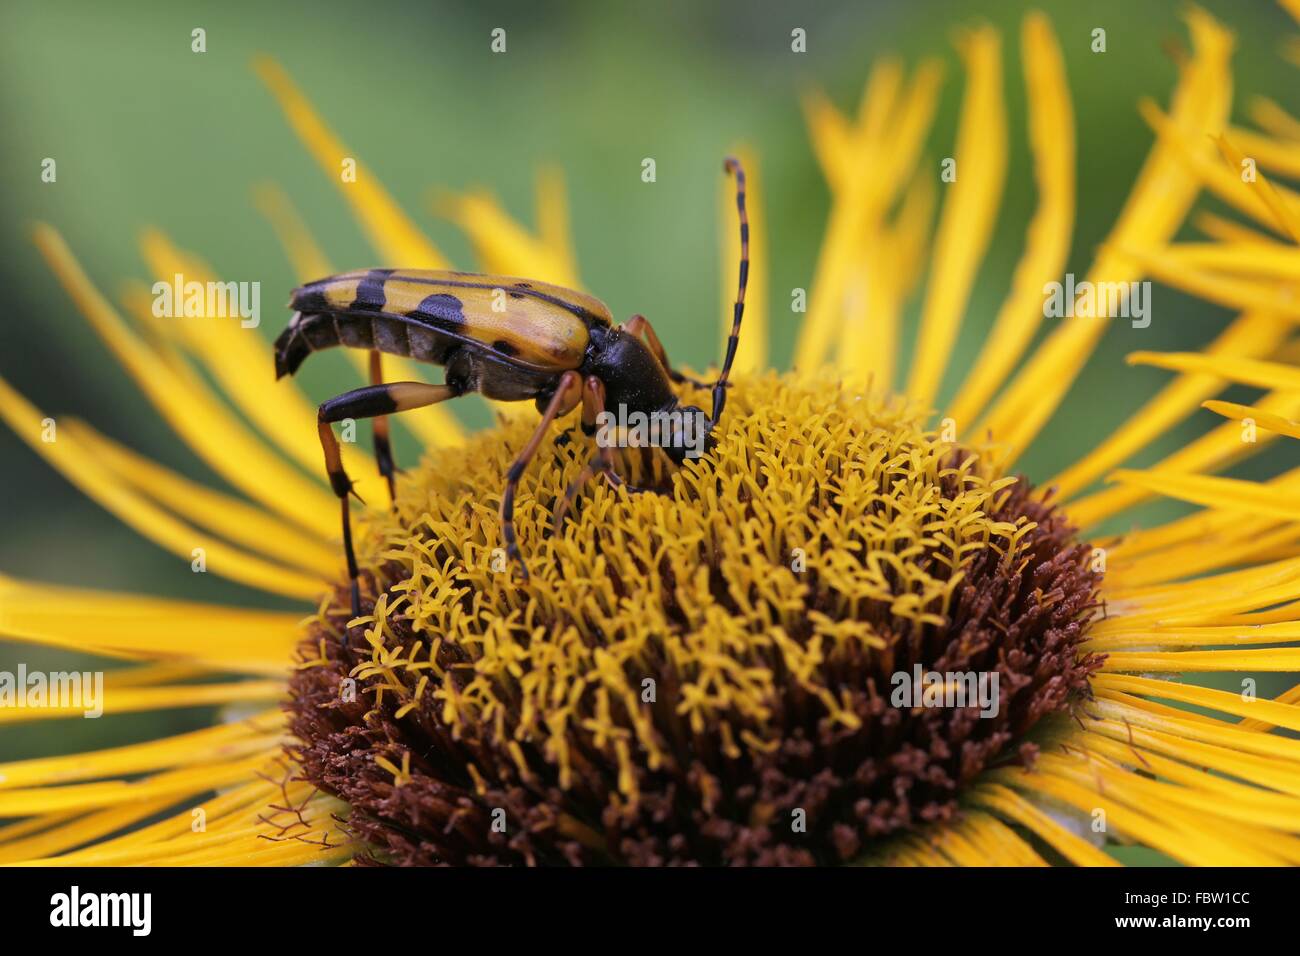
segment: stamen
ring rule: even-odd
[[[591,483],[561,533],[552,533],[551,511],[591,456],[581,442],[543,446],[519,491],[517,537],[534,575],[526,586],[510,575],[494,518],[504,476],[530,426],[513,422],[427,462],[404,488],[395,515],[374,514],[360,538],[367,640],[340,646],[350,599],[342,586],[309,632],[292,685],[293,757],[308,780],[353,805],[349,825],[370,847],[367,863],[478,864],[608,863],[811,864],[858,859],[884,838],[957,814],[957,799],[983,769],[1035,759],[1031,732],[1044,718],[1076,708],[1103,658],[1079,652],[1101,577],[1071,526],[1026,481],[991,473],[978,448],[943,441],[900,404],[799,378],[770,376],[736,382],[716,449],[677,471],[629,452],[618,465],[624,478],[656,495]]]

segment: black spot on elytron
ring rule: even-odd
[[[504,339],[500,339],[493,342],[491,348],[495,351],[503,355],[510,357],[518,355],[519,351],[517,347]]]
[[[515,291],[510,291],[508,294],[510,298],[519,299],[525,298],[525,295],[523,293]]]
[[[515,284],[516,288],[531,289],[532,287],[531,283],[526,281],[520,281]]]
[[[326,311],[328,306],[324,290],[324,283],[312,283],[295,290],[291,297],[290,308],[305,314]]]
[[[436,293],[425,297],[414,310],[408,313],[409,317],[427,321],[435,325],[445,327],[449,325],[461,326],[466,323],[462,300],[455,296],[445,293]]]
[[[396,270],[390,269],[372,269],[358,284],[354,300],[348,308],[353,311],[374,312],[383,311],[386,300],[384,289],[385,281]]]

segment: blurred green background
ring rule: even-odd
[[[39,219],[59,228],[101,289],[115,298],[124,279],[153,281],[138,255],[138,233],[153,224],[212,263],[223,278],[262,282],[262,335],[273,338],[287,317],[279,308],[295,279],[266,222],[252,207],[251,188],[267,180],[285,188],[339,268],[402,264],[377,262],[333,185],[287,127],[277,106],[249,67],[254,54],[268,52],[283,64],[329,124],[461,269],[476,266],[463,235],[431,211],[432,188],[489,187],[516,217],[531,223],[535,170],[552,163],[566,176],[581,278],[622,319],[634,311],[650,315],[674,358],[699,367],[716,357],[720,278],[717,220],[721,157],[737,142],[750,143],[761,161],[769,239],[774,363],[787,366],[800,319],[787,311],[790,288],[809,287],[829,200],[806,137],[799,97],[818,87],[851,113],[872,61],[883,52],[943,56],[948,65],[942,103],[926,157],[950,156],[964,77],[950,40],[960,26],[989,21],[1002,30],[1011,161],[997,234],[974,293],[953,368],[964,373],[1005,293],[1036,200],[1026,143],[1018,26],[1026,8],[1047,10],[1064,51],[1078,125],[1078,210],[1070,270],[1081,276],[1121,205],[1153,137],[1134,109],[1139,95],[1166,103],[1177,74],[1167,44],[1187,45],[1181,2],[836,2],[480,3],[120,3],[7,0],[0,15],[0,103],[5,145],[0,157],[0,273],[7,304],[0,325],[0,374],[47,413],[78,415],[137,450],[220,486],[160,421],[57,285],[30,242],[29,223]],[[79,494],[9,431],[0,429],[0,573],[71,584],[271,606],[277,602],[205,573],[137,536]],[[1150,329],[1117,323],[1022,466],[1032,478],[1045,479],[1095,445],[1170,376],[1158,370],[1126,367],[1121,356],[1135,349],[1195,349],[1205,344],[1230,316],[1167,289],[1157,289]],[[1300,110],[1296,69],[1277,58],[1277,43],[1296,26],[1273,3],[1206,2],[1205,6],[1237,32],[1235,116],[1254,93]],[[0,726],[0,759],[108,744],[206,723],[209,712],[192,712]],[[339,355],[310,362],[301,380],[317,400],[356,384]],[[0,667],[78,667],[79,658],[0,643]],[[1135,461],[1148,464],[1209,427],[1215,418],[1204,411]],[[1237,471],[1247,475],[1274,475],[1286,462],[1286,449],[1273,448]],[[1124,518],[1123,524],[1180,511],[1161,503]],[[58,160],[58,183],[42,184],[39,165],[46,156]],[[640,161],[649,155],[657,161],[657,183],[640,182]],[[492,55],[488,34],[505,27],[509,52]],[[791,53],[790,30],[807,29],[808,53]],[[1089,51],[1091,29],[1107,28],[1107,53]],[[207,30],[207,53],[190,50],[193,28]],[[1260,684],[1262,693],[1292,682],[1280,677]],[[415,451],[407,441],[397,451],[409,463]],[[914,331],[920,295],[907,313]]]

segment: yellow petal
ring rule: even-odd
[[[820,90],[813,89],[803,97],[802,106],[811,144],[819,167],[828,184],[834,189],[840,188],[845,170],[851,170],[855,132],[851,123]]]
[[[1239,722],[1238,728],[1258,732],[1269,732],[1277,725],[1271,723],[1266,719],[1254,717],[1248,717]],[[1294,707],[1300,703],[1300,683],[1276,697],[1276,701]]]
[[[1300,122],[1274,101],[1264,97],[1256,97],[1251,100],[1249,114],[1252,120],[1272,135],[1285,139],[1300,140]]]
[[[1216,413],[1237,421],[1251,420],[1266,430],[1292,438],[1300,438],[1300,422],[1276,415],[1255,407],[1220,401],[1208,401],[1203,403],[1203,407]]]
[[[0,576],[0,633],[8,638],[107,656],[197,662],[219,670],[283,674],[290,665],[302,614],[245,609],[27,582]]]
[[[248,720],[218,725],[179,735],[99,751],[0,763],[0,790],[35,785],[58,785],[102,777],[121,776],[195,764],[218,762],[256,752],[264,753],[277,747],[285,721],[285,715],[277,710],[267,710]]]
[[[1089,731],[1141,749],[1144,754],[1160,753],[1222,775],[1230,775],[1255,784],[1291,794],[1300,794],[1300,774],[1292,765],[1272,758],[1243,753],[1228,746],[1209,744],[1178,734],[1137,725],[1127,718],[1102,720],[1083,716],[1082,721]]]
[[[149,347],[134,335],[86,276],[59,234],[49,226],[39,225],[35,231],[36,244],[71,297],[164,418],[195,452],[237,489],[323,537],[337,534],[337,501],[324,487],[308,480],[262,444],[227,408],[220,403],[197,375],[190,374]]]
[[[1227,272],[1241,277],[1289,280],[1300,279],[1300,247],[1283,242],[1277,242],[1261,235],[1215,243],[1185,243],[1168,246],[1164,251],[1165,260],[1176,268],[1181,265],[1201,273]],[[1203,224],[1204,216],[1197,220]]]
[[[560,268],[575,279],[578,273],[572,233],[570,223],[570,212],[563,172],[559,167],[546,165],[539,168],[535,184],[536,225],[540,240],[557,260]]]
[[[1110,652],[1101,667],[1106,672],[1159,673],[1212,673],[1230,671],[1263,672],[1289,672],[1300,671],[1300,648],[1263,649],[1155,652]]]
[[[1068,500],[1107,471],[1119,465],[1169,432],[1171,428],[1194,412],[1200,402],[1223,389],[1223,378],[1216,373],[1220,359],[1240,356],[1249,357],[1268,353],[1288,335],[1289,324],[1269,314],[1249,313],[1238,317],[1205,351],[1205,366],[1195,374],[1187,370],[1131,415],[1096,448],[1046,484],[1056,488],[1060,501]]]
[[[1268,389],[1300,389],[1300,369],[1278,363],[1229,356],[1213,357],[1196,353],[1160,353],[1143,351],[1130,354],[1127,359],[1129,365],[1146,365],[1179,371],[1209,373],[1226,380]]]
[[[294,380],[275,380],[272,348],[258,332],[233,319],[188,317],[172,322],[190,351],[211,373],[225,394],[270,442],[311,474],[323,474],[323,456],[317,432],[317,409],[307,401]],[[167,283],[178,274],[187,282],[206,284],[217,280],[208,266],[191,254],[180,251],[160,230],[148,229],[141,237],[141,252],[152,274]],[[353,444],[342,444],[345,465],[364,501],[380,501],[387,490],[372,459],[362,454]],[[284,312],[282,324],[290,317]]]
[[[1063,827],[1028,801],[1006,787],[995,784],[985,784],[977,787],[970,796],[971,802],[985,807],[1032,831],[1068,860],[1078,866],[1120,866],[1116,860],[1083,839]]]
[[[318,538],[300,531],[280,518],[242,500],[208,488],[129,450],[76,419],[59,422],[59,427],[106,469],[123,480],[138,492],[156,501],[176,514],[239,545],[322,579],[334,577],[339,569],[339,550]]]
[[[1108,775],[1103,782],[1098,766],[1079,761],[1074,765],[1050,761],[1053,773],[1026,774],[1021,782],[1023,787],[1060,799],[1089,815],[1099,809],[1105,812],[1108,829],[1159,850],[1188,865],[1208,866],[1282,865],[1285,859],[1263,849],[1252,848],[1224,833],[1226,820],[1215,818],[1213,827],[1207,826],[1204,813],[1199,817],[1192,811],[1177,806],[1168,799],[1159,799],[1148,793],[1137,794]],[[1162,797],[1169,792],[1157,791]]]
[[[1162,474],[1179,472],[1190,473],[1208,471],[1229,466],[1256,453],[1271,443],[1278,436],[1269,432],[1258,435],[1256,442],[1243,442],[1240,425],[1225,423],[1186,445],[1177,452],[1162,459],[1155,466]],[[1066,511],[1082,527],[1087,527],[1150,498],[1156,492],[1146,484],[1128,483],[1121,487],[1110,488],[1070,503]],[[1300,394],[1275,392],[1260,400],[1260,406],[1272,413],[1288,416],[1300,413]]]
[[[1237,311],[1253,311],[1271,312],[1294,323],[1300,322],[1300,305],[1295,292],[1296,285],[1268,277],[1260,279],[1227,275],[1194,268],[1189,266],[1168,252],[1127,248],[1126,252],[1130,259],[1139,264],[1155,279],[1167,285],[1183,290],[1207,301],[1216,303]]]
[[[134,826],[171,807],[172,800],[163,798],[116,806],[89,813],[63,811],[58,813],[30,817],[22,822],[33,826],[29,833],[22,833],[14,826],[0,829],[0,864],[12,864],[47,857],[81,845],[92,843],[124,828]]]
[[[959,47],[968,75],[954,154],[956,181],[945,185],[945,201],[934,244],[933,260],[941,265],[931,270],[912,367],[905,392],[922,405],[933,405],[953,348],[974,280],[990,240],[1005,181],[1007,150],[1005,105],[1003,101],[1000,39],[996,31],[984,26],[965,37]]]
[[[862,265],[859,273],[850,282],[846,291],[844,328],[837,356],[837,366],[843,381],[887,393],[893,389],[903,305],[911,295],[924,270],[930,227],[937,198],[937,188],[929,175],[916,175],[905,195],[894,223],[868,232],[862,242]]]
[[[289,260],[293,271],[299,282],[304,283],[329,276],[335,271],[322,249],[283,190],[271,183],[263,183],[255,188],[253,196],[255,206],[272,227],[281,246]]]
[[[1107,690],[1100,692],[1094,708],[1100,718],[1108,719],[1121,725],[1126,723],[1134,728],[1145,728],[1179,736],[1229,749],[1243,755],[1254,755],[1275,761],[1279,768],[1294,774],[1300,761],[1300,741],[1275,735],[1252,733],[1232,724],[1203,717]]]
[[[133,712],[163,710],[247,701],[275,700],[286,692],[283,680],[248,680],[206,685],[190,684],[154,687],[116,687],[111,670],[105,676],[101,701],[105,714],[114,715]],[[0,725],[71,717],[83,718],[87,709],[85,702],[56,703],[52,700],[39,707],[0,707]],[[0,792],[0,816],[4,815],[4,795]]]
[[[447,269],[451,266],[441,253],[423,234],[380,183],[369,168],[362,165],[326,125],[283,68],[271,58],[262,56],[255,60],[253,67],[275,97],[294,130],[330,180],[337,185],[381,259],[393,267],[412,269]],[[345,158],[355,161],[355,181],[345,183],[342,173]]]
[[[1193,577],[1239,564],[1277,559],[1279,552],[1293,553],[1293,547],[1300,538],[1300,527],[1271,518],[1244,518],[1239,514],[1224,512],[1199,512],[1216,519],[1206,533],[1177,547],[1163,547],[1150,554],[1133,556],[1122,548],[1112,549],[1107,571],[1107,592],[1117,595],[1128,593],[1132,588]]]
[[[1107,328],[1107,322],[1088,319],[1065,320],[1037,350],[974,431],[978,435],[989,429],[1002,446],[1005,464],[1013,463],[1054,412]],[[1153,148],[1110,235],[1110,245],[1099,254],[1086,278],[1092,282],[1134,281],[1142,274],[1139,266],[1113,250],[1115,246],[1146,249],[1166,242],[1177,230],[1200,189],[1200,179],[1186,168],[1177,148],[1162,139]],[[1183,71],[1173,99],[1172,122],[1191,137],[1199,137],[1203,153],[1213,148],[1205,135],[1220,132],[1227,117],[1231,100],[1231,77],[1228,64],[1233,37],[1206,13],[1194,7],[1187,13],[1195,53]]]
[[[1026,90],[1029,98],[1029,126],[1039,204],[1029,227],[1025,250],[1014,274],[1012,292],[1002,307],[969,374],[947,411],[960,427],[975,420],[1031,342],[1044,317],[1043,287],[1061,273],[1069,252],[1074,220],[1075,164],[1075,135],[1073,110],[1060,49],[1046,18],[1037,12],[1025,17],[1022,36]]]
[[[446,193],[433,206],[437,213],[450,219],[466,232],[474,246],[481,271],[492,274],[531,278],[579,290],[582,284],[563,250],[553,250],[545,239],[534,235],[506,212],[495,198],[486,192]]]
[[[1140,694],[1163,699],[1172,700],[1240,717],[1250,717],[1293,730],[1300,730],[1300,708],[1287,703],[1260,699],[1246,700],[1241,694],[1146,677],[1106,673],[1097,675],[1093,682],[1094,688],[1103,688],[1131,694]]]
[[[1278,140],[1244,128],[1233,127],[1225,137],[1235,147],[1239,155],[1249,157],[1259,164],[1290,178],[1300,177],[1300,157],[1296,156],[1295,143]],[[1241,167],[1239,160],[1230,163],[1230,168],[1240,171]]]
[[[1300,208],[1291,200],[1284,199],[1277,188],[1260,172],[1256,171],[1254,177],[1248,180],[1244,175],[1245,158],[1225,136],[1219,135],[1215,141],[1220,152],[1232,171],[1243,179],[1243,183],[1259,197],[1272,213],[1278,223],[1294,241],[1300,242]]]
[[[51,421],[0,379],[0,415],[21,438],[84,493],[144,536],[188,562],[195,560],[195,548],[204,549],[207,568],[210,572],[267,592],[308,599],[318,596],[324,588],[321,578],[275,564],[238,549],[181,521],[149,500],[101,465],[89,449],[82,447],[66,429],[52,441],[42,441],[43,422]]]
[[[1188,169],[1197,175],[1211,192],[1267,228],[1281,235],[1286,235],[1285,216],[1280,220],[1262,192],[1249,188],[1253,185],[1242,180],[1240,164],[1226,167],[1222,160],[1206,152],[1200,139],[1171,121],[1151,101],[1143,100],[1139,105],[1139,110],[1148,123],[1177,153]],[[1280,187],[1274,187],[1277,198],[1284,207],[1294,208],[1300,199],[1294,192]],[[1222,131],[1217,130],[1209,133],[1216,144]]]
[[[1149,471],[1121,470],[1112,474],[1112,480],[1137,486],[1161,495],[1229,511],[1275,516],[1291,520],[1300,520],[1300,502],[1278,496],[1270,489],[1255,482],[1214,476],[1181,474],[1176,472],[1157,470]]]
[[[881,141],[871,138],[859,123],[848,143],[849,158],[839,160],[850,172],[864,167],[874,170],[871,176],[841,174],[829,177],[836,189],[808,300],[808,310],[796,345],[795,367],[806,370],[816,369],[823,362],[840,323],[847,286],[861,262],[861,239],[869,229],[879,228],[879,217],[914,170],[917,158],[933,118],[942,79],[942,66],[929,60],[918,67],[910,90],[893,111],[896,121],[888,124],[889,134]],[[873,124],[882,110],[889,111],[896,83],[889,78],[896,65],[886,60],[873,72],[861,115]]]
[[[1265,243],[1271,245],[1277,245],[1271,237],[1254,229],[1233,220],[1208,212],[1200,212],[1193,218],[1197,228],[1208,236],[1222,241],[1246,245],[1253,243]]]

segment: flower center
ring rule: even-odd
[[[591,456],[580,430],[543,445],[521,486],[516,517],[532,583],[520,585],[502,551],[496,516],[505,473],[533,424],[521,418],[430,459],[403,482],[395,514],[372,516],[362,537],[367,625],[354,627],[343,647],[348,601],[342,587],[310,628],[292,684],[293,756],[308,779],[351,803],[350,825],[371,847],[367,863],[827,863],[861,858],[890,834],[956,814],[959,791],[987,766],[1032,758],[1031,728],[1084,699],[1098,660],[1076,647],[1095,608],[1100,577],[1071,526],[1024,481],[994,474],[974,448],[943,441],[902,404],[802,379],[771,375],[736,384],[714,451],[677,469],[647,450],[623,451],[619,472],[646,491],[634,494],[593,480],[560,533],[552,534],[551,509]]]

